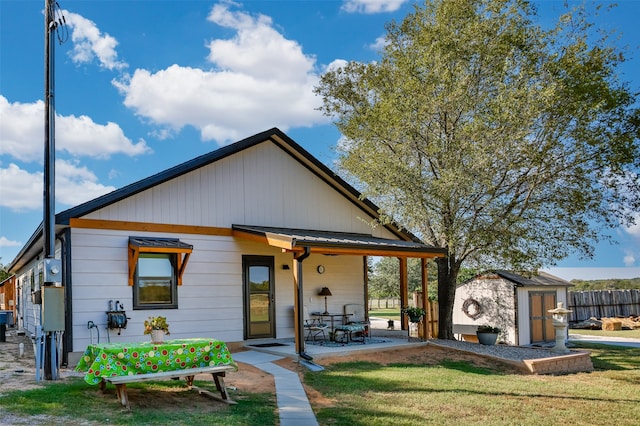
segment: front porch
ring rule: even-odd
[[[306,342],[306,353],[316,361],[325,358],[407,349],[430,345],[445,350],[451,350],[464,354],[472,355],[510,365],[519,369],[523,374],[564,374],[593,371],[593,367],[588,350],[573,350],[567,354],[554,353],[550,347],[544,348],[531,346],[497,345],[488,346],[466,341],[430,339],[426,341],[409,339],[407,330],[386,330],[386,320],[371,317],[372,335],[371,341],[367,338],[365,342],[352,342],[344,345],[334,344],[322,345]],[[294,338],[276,340],[254,341],[245,343],[245,349],[252,350],[276,356],[292,358],[298,360],[300,356],[296,353]]]
[[[371,318],[371,338],[367,337],[364,342],[354,341],[347,344],[326,341],[322,342],[305,341],[305,354],[316,360],[325,357],[344,356],[356,353],[364,353],[418,347],[427,345],[427,341],[409,340],[408,331],[399,329],[391,330],[386,329],[387,321],[383,319]],[[279,356],[298,359],[294,337],[287,339],[273,339],[255,340],[245,343],[244,348]]]

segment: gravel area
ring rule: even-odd
[[[429,344],[456,349],[483,355],[495,357],[503,359],[517,361],[554,357],[560,356],[560,354],[554,353],[549,349],[524,347],[504,345],[484,345],[476,343],[460,341],[450,340],[433,339],[428,341]]]
[[[427,341],[431,344],[482,355],[489,356],[512,361],[520,361],[524,360],[546,358],[560,356],[557,353],[551,352],[550,348],[556,343],[551,341],[549,348],[516,346],[506,345],[486,345],[470,342],[451,340],[431,339]],[[382,337],[405,338],[408,332],[399,329],[391,330],[386,329],[386,320],[382,320],[377,318],[372,318],[372,324],[373,326],[372,335],[376,337]]]

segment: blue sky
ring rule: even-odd
[[[413,0],[262,0],[258,1],[152,0],[58,0],[68,26],[69,40],[55,48],[56,164],[56,211],[61,211],[235,141],[272,127],[279,127],[319,159],[330,166],[340,134],[316,109],[321,102],[311,91],[329,65],[352,60],[367,62],[377,59],[385,22],[400,20],[412,10]],[[42,187],[44,116],[44,0],[0,0],[0,263],[9,264],[42,220]],[[557,265],[571,270],[551,270],[564,278],[630,277],[640,275],[640,226],[616,229],[612,234],[618,245],[599,245],[594,260],[582,261],[575,256]],[[594,20],[599,29],[619,32],[618,44],[626,49],[631,58],[622,69],[622,78],[637,90],[638,83],[640,32],[635,18],[640,15],[640,1],[622,0],[612,12],[604,12]],[[564,10],[564,1],[539,1],[541,23],[552,23]]]

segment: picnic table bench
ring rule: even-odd
[[[230,404],[236,404],[229,397],[224,384],[225,372],[236,371],[237,367],[225,343],[214,339],[182,339],[156,343],[149,342],[139,343],[116,343],[89,345],[77,366],[76,371],[85,372],[85,381],[91,385],[99,384],[101,391],[105,391],[107,382],[115,384],[117,400],[130,411],[130,406],[126,384],[136,382],[153,380],[185,378],[188,387],[217,400]],[[207,374],[211,374],[220,396],[192,385],[196,374]]]
[[[216,400],[230,404],[236,404],[236,402],[230,399],[226,390],[224,383],[225,372],[237,370],[232,366],[216,366],[214,367],[192,368],[180,371],[168,371],[156,373],[141,374],[128,376],[116,376],[103,378],[100,384],[101,391],[106,392],[106,382],[114,384],[116,388],[116,397],[123,406],[130,410],[130,405],[127,392],[126,385],[128,383],[153,380],[159,380],[165,378],[177,379],[184,378],[189,389],[197,390],[200,394],[204,394]],[[193,385],[195,375],[203,373],[211,373],[217,389],[220,392],[219,396],[207,390]]]

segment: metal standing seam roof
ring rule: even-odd
[[[290,250],[300,249],[306,247],[324,249],[353,249],[377,251],[388,251],[414,253],[418,252],[423,253],[428,252],[435,256],[446,254],[446,250],[417,242],[379,238],[366,234],[285,228],[248,225],[235,225],[231,226],[235,232],[242,232],[265,238],[273,245]]]
[[[129,237],[129,245],[132,245],[136,247],[151,248],[165,248],[185,250],[192,250],[193,246],[189,244],[183,242],[178,239],[170,238],[137,237]]]
[[[539,272],[536,274],[529,277],[509,271],[499,270],[494,272],[499,276],[512,282],[517,286],[537,286],[558,287],[563,286],[567,287],[574,286],[572,283],[547,273],[543,272]]]

